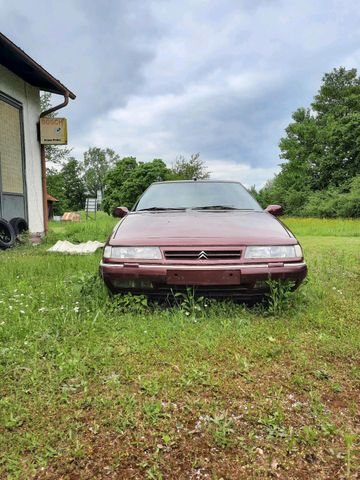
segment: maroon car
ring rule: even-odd
[[[245,300],[258,300],[267,292],[267,279],[285,279],[293,282],[296,289],[306,276],[307,270],[301,247],[291,231],[274,216],[281,214],[281,206],[271,205],[264,211],[243,186],[239,182],[226,181],[177,181],[154,183],[144,192],[130,213],[126,207],[117,207],[114,212],[121,219],[108,239],[100,266],[100,271],[106,285],[112,293],[129,292],[159,297],[171,295],[175,292],[184,290],[189,286],[196,286],[196,292],[207,297],[235,297]]]

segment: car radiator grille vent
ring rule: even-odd
[[[169,250],[164,252],[165,258],[171,260],[222,260],[239,259],[241,256],[241,250],[178,250]]]

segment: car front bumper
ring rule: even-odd
[[[129,292],[159,297],[167,296],[173,292],[185,290],[188,286],[194,286],[199,294],[211,297],[230,297],[253,298],[263,296],[269,288],[265,283],[268,279],[287,280],[294,283],[294,289],[298,287],[306,276],[307,272],[306,262],[297,262],[219,265],[185,265],[163,264],[134,264],[100,263],[100,273],[110,291],[114,293]]]

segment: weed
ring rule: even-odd
[[[210,418],[210,420],[212,427],[212,433],[215,443],[218,447],[225,448],[233,444],[234,443],[235,423],[233,419],[228,417],[227,414],[219,414],[221,415],[216,415]]]
[[[160,468],[157,464],[153,464],[146,472],[146,479],[151,480],[162,480],[163,478]]]
[[[290,305],[293,298],[293,293],[292,291],[295,283],[287,281],[268,279],[266,283],[270,291],[266,294],[267,304],[267,310],[268,314],[273,315],[278,315],[283,313]]]
[[[309,380],[303,375],[299,373],[294,373],[292,376],[292,382],[294,386],[298,387],[303,390],[305,390],[309,388],[310,384]]]
[[[319,436],[317,431],[314,427],[306,425],[300,430],[298,437],[299,437],[299,441],[306,445],[311,447],[315,446],[318,441]]]
[[[126,293],[128,294],[118,295],[113,298],[113,308],[121,312],[122,313],[143,314],[147,311],[149,306],[147,297],[143,295],[134,295],[131,293]]]
[[[315,378],[319,380],[329,380],[330,378],[330,374],[325,370],[316,370],[314,373]]]
[[[151,379],[147,380],[141,381],[140,386],[140,390],[145,394],[149,396],[156,396],[159,392],[160,388],[159,383],[157,379]]]
[[[276,437],[283,438],[287,436],[287,430],[284,425],[284,414],[283,410],[281,406],[278,402],[273,402],[272,412],[266,416],[260,417],[259,422],[262,425],[266,427],[266,430],[269,437]]]
[[[155,425],[160,417],[162,416],[163,412],[163,408],[161,402],[157,400],[147,400],[149,401],[145,401],[142,407],[142,412],[146,421],[147,421],[151,424]]]
[[[192,321],[196,322],[200,318],[204,316],[205,309],[207,308],[208,304],[203,296],[197,297],[196,294],[196,287],[189,287],[186,289],[186,293],[180,292],[175,293],[175,298],[179,300],[179,306],[181,311]]]
[[[346,432],[343,434],[343,438],[345,446],[346,451],[345,452],[346,476],[347,480],[351,478],[352,464],[352,460],[356,453],[356,449],[354,447],[355,441],[357,440],[358,436],[355,434],[351,432]]]
[[[211,377],[208,368],[204,367],[204,366],[200,368],[192,367],[185,375],[181,376],[179,382],[182,387],[188,388],[194,386],[210,386],[212,382],[211,381]]]
[[[342,387],[339,383],[332,383],[330,387],[332,392],[334,393],[338,393],[342,392],[343,388]]]
[[[118,403],[121,408],[121,414],[116,418],[115,423],[115,430],[122,434],[126,429],[135,427],[136,423],[137,401],[135,396],[129,394],[125,395],[119,399]]]

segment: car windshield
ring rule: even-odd
[[[260,206],[244,187],[240,183],[232,182],[207,182],[196,181],[192,182],[157,183],[152,185],[147,189],[139,200],[134,209],[137,211],[144,210],[190,209],[243,210],[262,210]]]

